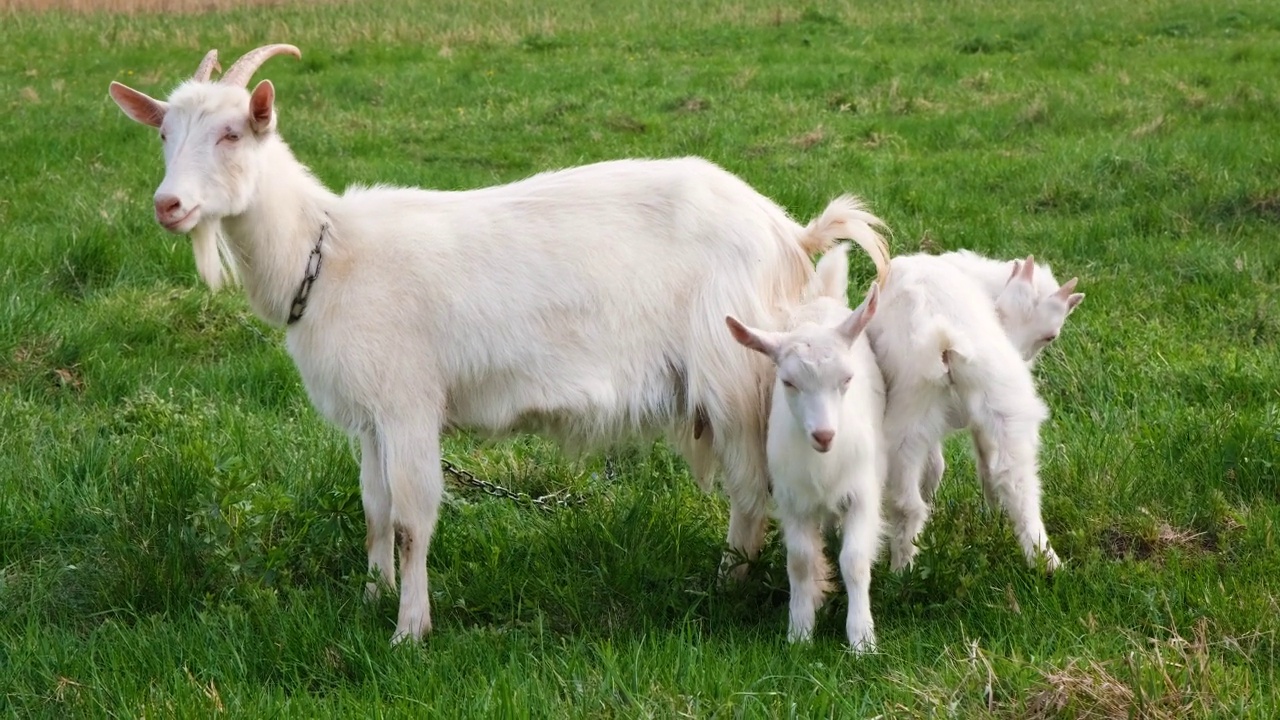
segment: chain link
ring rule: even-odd
[[[473,473],[458,466],[446,459],[442,459],[443,470],[463,485],[478,489],[492,496],[511,500],[517,503],[531,506],[546,511],[552,511],[582,504],[586,498],[563,491],[559,491],[535,497],[523,492],[517,492],[478,477]]]

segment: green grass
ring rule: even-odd
[[[1036,0],[788,5],[675,2],[542,4],[481,0],[252,10],[178,18],[4,14],[0,30],[0,476],[0,714],[19,716],[418,716],[1146,716],[1276,716],[1280,566],[1280,56],[1280,13],[1266,0],[1059,3]],[[453,486],[430,553],[435,633],[421,646],[390,648],[395,600],[363,605],[363,529],[354,452],[309,406],[277,331],[256,321],[237,292],[212,295],[199,287],[187,240],[167,235],[151,220],[150,197],[163,172],[156,137],[123,117],[105,94],[112,78],[162,97],[214,46],[228,59],[259,43],[297,43],[304,60],[275,59],[259,74],[276,82],[282,135],[329,186],[380,181],[465,189],[604,158],[701,154],[729,168],[804,220],[842,191],[862,194],[893,227],[893,252],[966,247],[1007,258],[1033,252],[1089,295],[1036,373],[1054,418],[1044,427],[1044,517],[1066,568],[1051,580],[1025,568],[1006,521],[984,509],[963,442],[948,445],[950,468],[915,571],[899,578],[876,566],[872,600],[882,652],[860,659],[844,652],[842,595],[825,609],[812,647],[786,645],[786,570],[775,538],[743,587],[716,584],[727,503],[698,493],[679,459],[657,446],[574,462],[534,438],[492,445],[454,437],[446,455],[484,477],[535,495],[567,488],[586,503],[549,513]]]

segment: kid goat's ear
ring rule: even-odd
[[[1017,276],[1029,283],[1033,282],[1035,266],[1033,255],[1029,255],[1022,263],[1017,273]]]
[[[734,339],[743,346],[773,358],[777,349],[777,341],[773,334],[753,329],[743,324],[732,316],[726,316],[725,321]]]
[[[878,308],[879,294],[879,286],[878,282],[873,281],[864,300],[837,328],[838,332],[851,344],[855,341],[873,318]]]
[[[1061,286],[1055,293],[1056,296],[1066,302],[1069,313],[1084,300],[1085,294],[1073,292],[1078,282],[1078,277],[1073,277]]]
[[[109,87],[109,94],[122,111],[132,120],[151,127],[160,128],[168,108],[168,104],[154,99],[142,93],[120,83],[113,81]]]

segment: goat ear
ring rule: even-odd
[[[255,87],[250,96],[249,111],[249,124],[253,131],[260,134],[271,129],[274,123],[274,88],[270,80],[263,80]]]
[[[838,326],[837,330],[851,345],[874,317],[878,308],[879,294],[879,284],[873,281],[863,302]]]
[[[1033,282],[1034,270],[1035,270],[1034,255],[1029,255],[1022,263],[1017,273],[1017,276],[1029,283]]]
[[[1082,302],[1086,295],[1082,293],[1075,293],[1068,296],[1066,300],[1069,314],[1072,311]]]
[[[816,273],[820,282],[823,295],[840,300],[844,303],[848,303],[848,280],[849,276],[848,259],[848,243],[842,243],[825,254],[819,261],[816,268]]]
[[[109,94],[124,113],[132,120],[151,127],[160,128],[168,108],[168,104],[154,99],[145,94],[114,81],[109,85]]]
[[[750,328],[742,323],[732,316],[726,316],[725,320],[734,339],[743,346],[774,358],[777,347],[777,341],[768,333]]]
[[[1017,277],[1019,272],[1021,268],[1021,260],[1013,260],[1011,273],[1009,277],[1006,282],[1006,284],[1013,281]]]
[[[1061,286],[1054,294],[1060,298],[1066,300],[1068,296],[1072,294],[1078,282],[1078,277],[1073,277]]]

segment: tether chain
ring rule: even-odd
[[[549,511],[580,505],[584,502],[584,498],[564,491],[560,491],[536,497],[523,492],[517,492],[480,478],[471,472],[461,468],[446,459],[442,459],[442,466],[445,472],[464,485],[476,488],[490,495]]]

